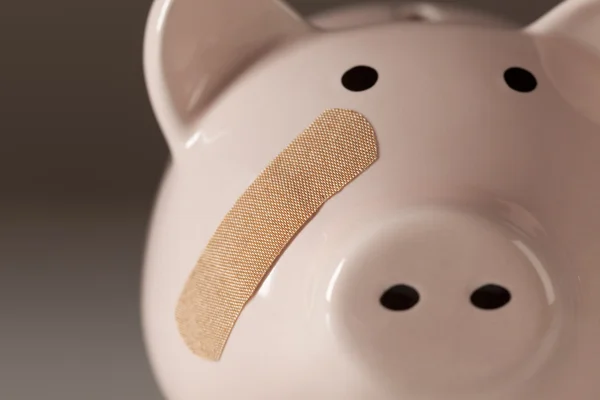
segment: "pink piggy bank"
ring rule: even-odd
[[[600,0],[567,0],[531,25],[521,29],[472,12],[426,5],[400,7],[388,4],[334,12],[306,21],[282,4],[271,0],[155,0],[147,26],[144,63],[150,99],[173,156],[156,203],[148,244],[143,282],[143,323],[149,357],[165,397],[172,400],[302,400],[306,399],[347,400],[596,400],[600,392]]]

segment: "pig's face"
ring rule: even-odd
[[[237,1],[215,1],[210,5],[194,0],[174,0],[155,3],[147,33],[146,70],[152,103],[175,158],[160,196],[149,242],[144,285],[144,319],[149,353],[164,392],[170,399],[432,399],[595,399],[600,390],[597,380],[600,328],[592,318],[600,301],[599,251],[600,233],[600,186],[597,176],[600,165],[600,39],[600,1],[568,1],[525,31],[474,23],[385,22],[325,32],[315,30],[269,1],[253,0],[236,12]],[[365,116],[375,129],[380,153],[377,162],[325,205],[288,247],[237,322],[222,358],[217,364],[194,356],[182,341],[173,315],[179,295],[201,252],[232,205],[269,162],[325,110],[335,108],[354,110]],[[370,14],[348,14],[354,19],[364,15],[371,23],[387,15],[383,7]]]

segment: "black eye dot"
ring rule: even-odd
[[[471,303],[476,307],[485,310],[495,310],[503,307],[509,303],[512,297],[510,292],[505,288],[501,286],[491,284],[480,287],[471,296]]]
[[[386,308],[393,311],[405,311],[414,307],[420,301],[420,295],[415,289],[407,285],[397,285],[390,288],[381,296],[380,301],[381,305]]]
[[[377,82],[379,77],[378,72],[374,68],[366,66],[356,66],[345,73],[342,78],[342,83],[345,88],[351,91],[356,92],[366,91],[374,86]]]
[[[516,91],[520,92],[525,93],[531,92],[535,90],[538,84],[536,77],[530,72],[522,68],[517,67],[513,67],[506,70],[504,74],[504,78],[509,87]]]

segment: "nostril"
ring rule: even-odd
[[[491,284],[480,287],[471,296],[471,303],[476,307],[485,310],[495,310],[503,307],[510,302],[512,295],[507,289],[501,286]]]
[[[407,285],[395,285],[384,292],[380,299],[381,306],[393,311],[405,311],[414,307],[420,301],[420,295],[414,288]]]

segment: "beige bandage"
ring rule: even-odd
[[[216,361],[220,359],[226,343],[237,320],[244,307],[256,292],[274,264],[290,242],[310,219],[316,214],[323,204],[373,164],[379,156],[375,133],[371,124],[360,114],[351,110],[333,109],[325,112],[270,163],[238,200],[226,216],[204,250],[183,291],[176,310],[176,317],[180,333],[188,346],[198,356]]]

